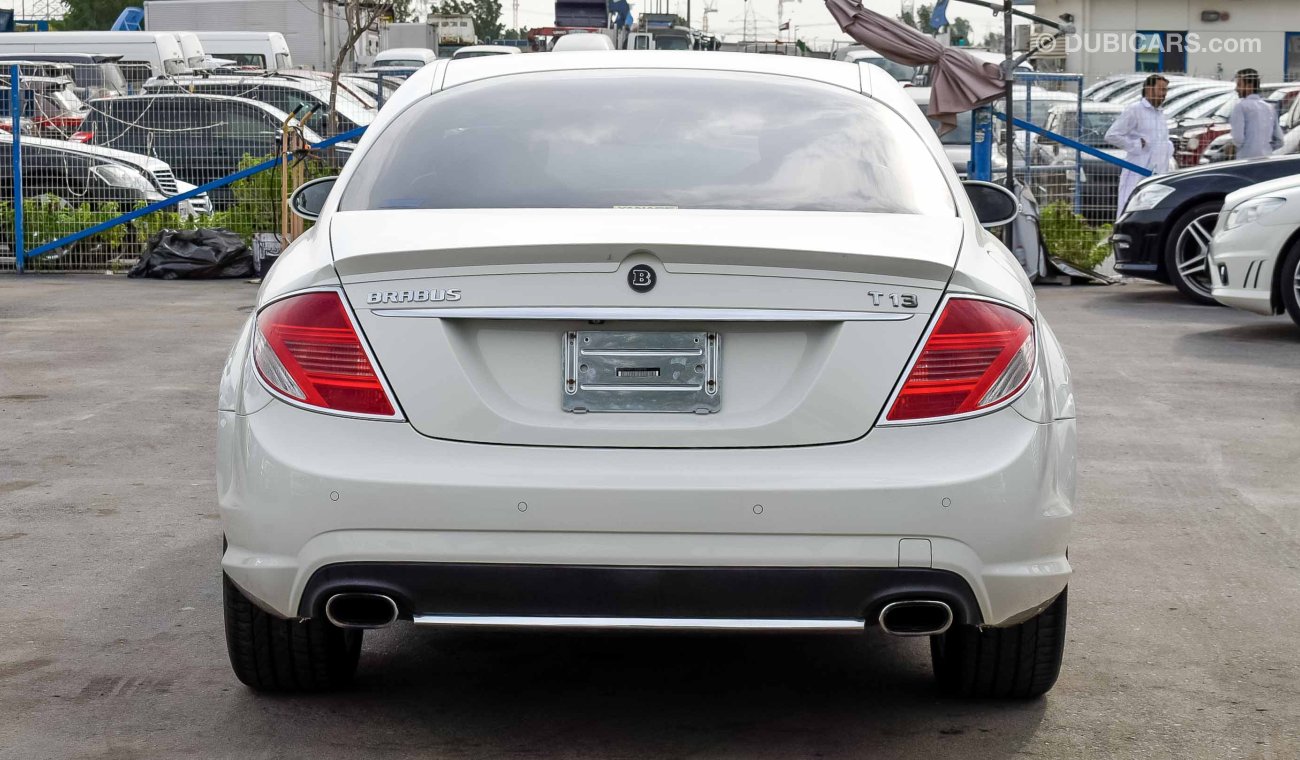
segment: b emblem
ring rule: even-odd
[[[639,264],[634,266],[629,270],[628,277],[628,284],[635,292],[644,293],[650,291],[655,287],[657,277],[654,269],[647,265]]]

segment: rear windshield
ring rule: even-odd
[[[601,71],[523,75],[459,86],[421,101],[395,119],[362,158],[341,199],[342,210],[418,208],[587,208],[644,207],[910,213],[951,216],[956,210],[941,168],[911,127],[897,114],[857,93],[792,78],[718,73]]]

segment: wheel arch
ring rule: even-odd
[[[1166,219],[1171,220],[1162,226],[1157,249],[1159,253],[1157,265],[1157,273],[1164,282],[1168,284],[1172,282],[1166,266],[1166,254],[1174,225],[1193,208],[1198,205],[1211,201],[1217,201],[1222,206],[1228,192],[1213,191],[1194,195],[1179,203],[1169,214]]]
[[[1285,310],[1285,303],[1282,296],[1282,273],[1286,259],[1291,252],[1300,247],[1300,227],[1298,227],[1280,248],[1277,254],[1276,262],[1273,268],[1272,281],[1270,288],[1270,304],[1274,314],[1282,314]]]

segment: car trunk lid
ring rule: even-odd
[[[942,295],[961,244],[963,224],[957,217],[803,212],[618,210],[376,211],[334,213],[330,222],[336,268],[368,341],[412,425],[426,436],[500,444],[613,447],[735,447],[809,445],[851,440],[865,434],[879,416]]]

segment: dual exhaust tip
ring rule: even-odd
[[[363,629],[374,629],[387,627],[397,620],[399,613],[398,606],[392,598],[384,594],[361,592],[336,593],[328,599],[325,606],[325,616],[331,624],[340,628]]]
[[[953,609],[946,602],[935,600],[902,600],[887,604],[881,610],[878,621],[882,630],[889,634],[897,636],[929,636],[942,634],[948,630],[954,621]]]
[[[928,636],[941,634],[947,631],[954,621],[952,608],[946,602],[922,599],[896,601],[883,606],[877,621],[884,632],[897,636]],[[384,594],[364,592],[345,592],[330,596],[325,605],[325,614],[330,623],[341,628],[362,629],[384,628],[395,622],[399,615],[399,608],[393,598]]]

